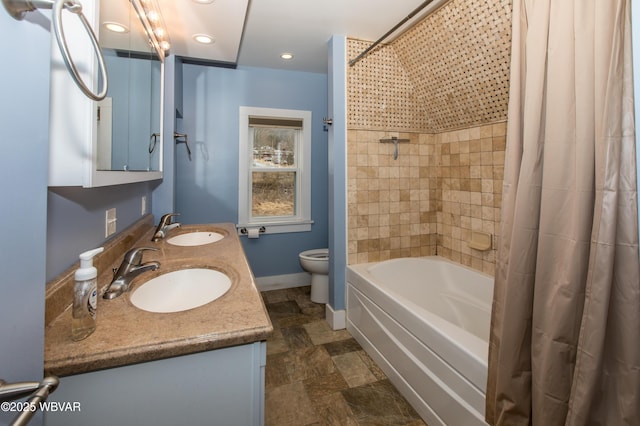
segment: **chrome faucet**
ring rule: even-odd
[[[166,214],[162,216],[157,227],[152,239],[153,242],[156,242],[164,238],[165,238],[166,234],[168,231],[177,227],[181,227],[179,222],[171,223],[172,217],[181,215],[178,213],[169,213],[171,214]]]
[[[113,299],[128,291],[131,281],[140,274],[147,271],[152,271],[159,268],[160,263],[156,261],[142,263],[142,258],[144,250],[150,250],[157,251],[158,248],[142,247],[129,250],[125,255],[121,264],[114,274],[114,278],[109,286],[103,295],[103,299]]]

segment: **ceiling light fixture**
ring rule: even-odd
[[[160,18],[160,17],[159,13],[155,10],[149,10],[146,15],[147,15],[147,17],[152,24],[159,22]]]
[[[210,4],[214,2],[214,0],[191,0],[195,3],[202,4]]]
[[[121,24],[114,22],[104,22],[103,24],[106,29],[113,32],[118,33],[126,33],[130,30],[127,27]]]
[[[280,54],[281,59],[285,60],[289,60],[293,59],[293,54],[291,53],[285,53],[287,52]]]
[[[169,54],[170,42],[168,34],[161,14],[157,5],[156,0],[131,0],[132,5],[143,24],[144,29],[149,39],[150,44],[156,49],[162,60]]]
[[[214,43],[215,39],[211,36],[204,34],[195,34],[192,36],[195,41],[202,44],[209,44]]]

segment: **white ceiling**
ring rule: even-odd
[[[327,42],[333,34],[342,35],[373,41],[380,37],[422,4],[423,0],[215,0],[209,4],[199,4],[192,0],[157,0],[171,39],[171,53],[184,57],[214,61],[234,63],[244,66],[264,67],[323,73],[327,72]],[[210,45],[198,45],[192,38],[192,34],[203,33],[213,36],[216,41]],[[295,57],[289,61],[283,61],[280,57],[281,52],[291,52]],[[405,26],[427,13],[434,5],[430,5]]]
[[[201,3],[191,0],[156,0],[159,6],[169,33],[171,44],[171,53],[184,57],[201,59],[234,64],[237,62],[237,55],[242,36],[249,0],[215,0],[210,3]],[[207,45],[195,42],[193,38],[194,34],[205,34],[214,38],[214,42]]]

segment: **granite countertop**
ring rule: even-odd
[[[184,247],[169,244],[165,241],[151,242],[152,228],[134,243],[132,247],[155,247],[159,251],[144,251],[143,262],[158,261],[161,265],[157,271],[143,273],[132,281],[129,292],[109,301],[99,297],[97,311],[97,327],[95,332],[84,340],[77,342],[71,341],[71,306],[65,309],[48,323],[45,329],[45,373],[63,376],[160,359],[264,340],[269,336],[273,329],[261,296],[257,289],[234,225],[226,224],[188,225],[169,231],[168,238],[183,233],[198,231],[214,231],[226,235],[224,239],[207,245]],[[205,267],[221,270],[232,278],[232,286],[223,296],[203,306],[181,312],[171,313],[152,313],[138,309],[130,301],[131,293],[146,281],[161,274],[189,267]],[[101,295],[113,276],[110,267],[99,270],[98,285]],[[117,267],[122,259],[123,252],[111,266]]]

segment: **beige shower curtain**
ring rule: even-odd
[[[492,425],[592,425],[615,426],[640,424],[640,264],[638,248],[637,198],[633,106],[630,0],[514,0],[510,99],[500,245],[498,255],[490,340],[486,419]]]

